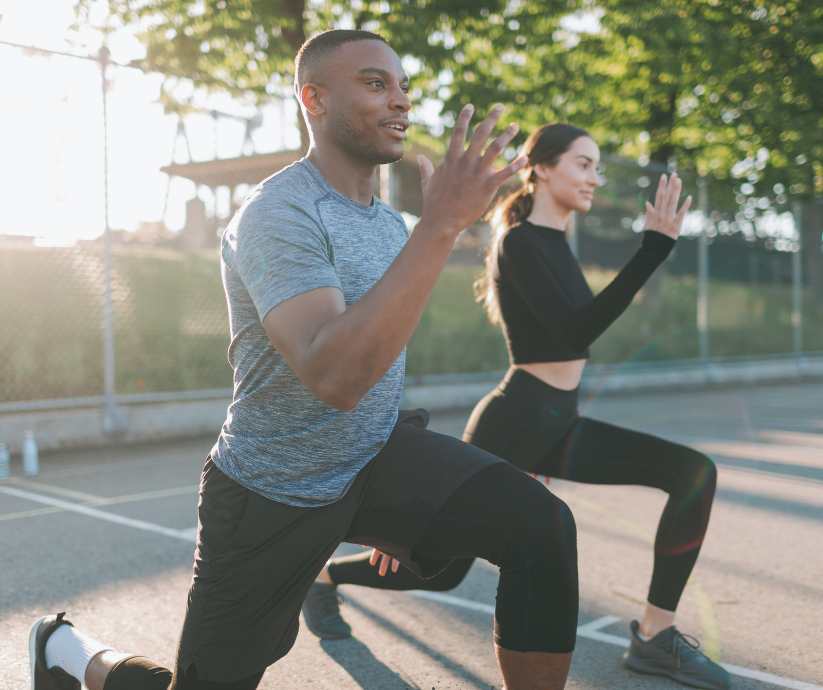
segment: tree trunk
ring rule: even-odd
[[[283,0],[284,13],[292,20],[293,24],[291,28],[284,28],[282,33],[295,55],[306,40],[305,12],[306,0]],[[308,130],[300,109],[300,103],[297,101],[298,113],[298,124],[301,142],[300,147],[301,153],[306,153],[310,142]]]

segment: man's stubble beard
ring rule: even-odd
[[[356,129],[344,115],[338,115],[334,120],[332,132],[335,143],[350,156],[369,165],[379,165],[393,163],[401,159],[404,155],[379,151],[361,132]]]

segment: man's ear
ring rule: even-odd
[[[299,98],[301,104],[307,113],[312,116],[318,116],[326,113],[325,92],[319,85],[311,83],[307,83],[300,89]]]

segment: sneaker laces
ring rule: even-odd
[[[673,643],[674,651],[679,663],[681,657],[681,653],[685,652],[682,656],[688,658],[693,658],[699,656],[705,656],[700,649],[700,643],[698,639],[691,635],[683,633],[676,628],[674,630]]]

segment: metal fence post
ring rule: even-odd
[[[112,242],[109,215],[108,109],[107,102],[108,86],[107,75],[110,58],[110,52],[104,44],[99,50],[98,57],[101,75],[103,118],[104,231],[103,238],[104,264],[104,297],[102,315],[104,381],[103,430],[107,435],[124,431],[125,427],[123,416],[117,408],[115,397],[115,362],[113,324],[112,283]]]
[[[701,176],[698,180],[698,207],[702,215],[702,226],[698,241],[698,255],[697,325],[699,340],[699,354],[702,361],[708,363],[711,355],[710,350],[709,317],[709,241],[708,234],[709,222],[708,191],[705,177]]]
[[[802,205],[800,201],[794,200],[792,205],[793,215],[797,236],[795,249],[792,254],[792,318],[793,340],[793,350],[796,358],[800,361],[803,351],[803,275],[802,270],[803,248],[803,218]]]

